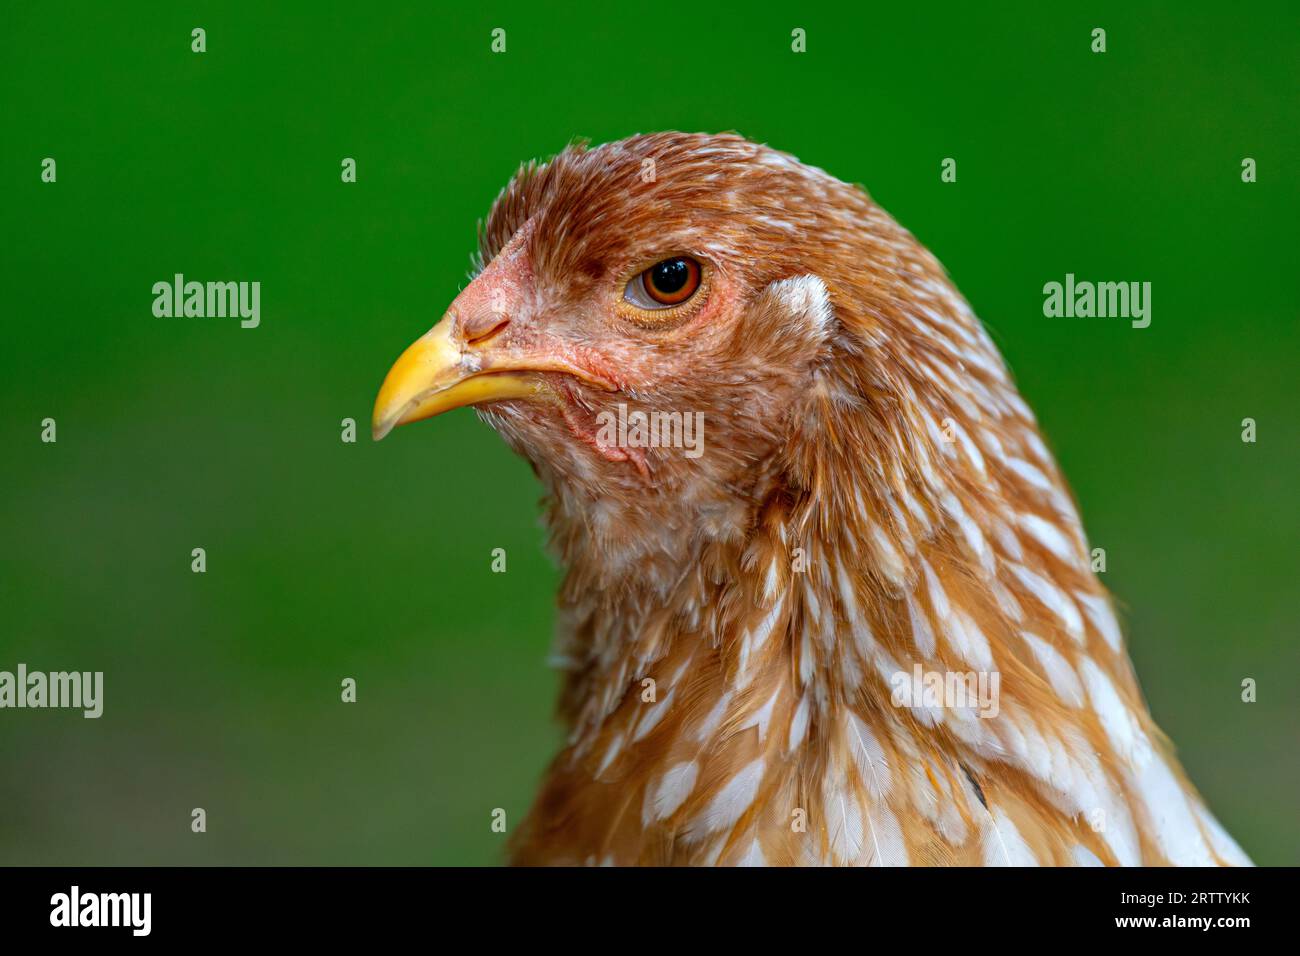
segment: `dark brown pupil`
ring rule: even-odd
[[[685,259],[677,258],[663,261],[654,266],[651,271],[651,281],[655,289],[663,294],[670,295],[679,291],[688,283],[690,275],[690,268]]]

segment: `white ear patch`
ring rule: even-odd
[[[774,282],[765,289],[764,296],[770,299],[792,318],[798,318],[806,327],[822,336],[829,335],[834,325],[834,316],[827,288],[821,279],[814,275],[803,275]]]

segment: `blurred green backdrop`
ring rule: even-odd
[[[556,679],[545,667],[557,575],[542,552],[532,474],[467,410],[371,444],[365,428],[377,384],[401,348],[431,325],[464,282],[478,219],[521,160],[558,151],[575,134],[601,142],[642,131],[736,129],[866,187],[943,260],[1004,351],[1079,496],[1093,545],[1105,547],[1146,693],[1210,804],[1260,864],[1300,861],[1297,695],[1297,255],[1297,6],[1260,2],[1218,13],[1191,3],[1112,3],[1066,13],[1034,3],[944,11],[933,4],[574,6],[513,2],[400,12],[369,4],[9,5],[0,34],[0,223],[4,230],[0,423],[5,495],[0,501],[0,666],[106,671],[105,716],[93,721],[65,711],[0,711],[0,863],[488,864],[501,860],[502,838],[488,828],[493,807],[517,822],[560,735],[550,718]],[[1041,286],[1069,271],[1081,278],[1152,281],[1153,324],[1043,318]],[[261,280],[262,327],[243,331],[234,319],[155,319],[150,286],[179,272],[200,280]],[[190,808],[207,809],[208,833],[190,834]],[[339,703],[341,679],[358,680],[358,704]],[[361,423],[356,445],[339,441],[344,416]],[[190,573],[190,550],[207,548],[208,573]],[[39,442],[44,417],[58,419],[58,444]],[[489,573],[494,547],[509,552],[508,574]],[[1240,703],[1242,678],[1259,681],[1258,703]],[[357,159],[358,182],[340,183],[341,158]],[[940,161],[957,158],[958,182],[940,183]],[[507,29],[507,53],[489,52],[492,28]],[[40,182],[42,158],[57,159],[57,184]],[[1258,183],[1242,184],[1242,157],[1258,161]],[[1089,52],[1095,26],[1108,30],[1107,53]],[[807,30],[807,54],[790,52],[792,28]],[[1240,441],[1242,418],[1258,421],[1258,443]],[[206,29],[207,53],[191,53],[192,28]]]

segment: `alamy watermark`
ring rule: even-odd
[[[1104,282],[1076,281],[1073,273],[1067,273],[1064,283],[1054,281],[1046,283],[1043,288],[1044,297],[1043,314],[1047,317],[1088,318],[1092,317],[1105,318],[1114,317],[1131,319],[1132,328],[1147,328],[1151,321],[1151,282]]]
[[[151,286],[154,297],[152,312],[157,317],[183,317],[216,318],[239,317],[241,328],[256,328],[260,323],[260,281],[244,281],[208,282],[186,281],[183,274],[177,272],[171,282],[160,281]]]
[[[603,411],[597,414],[597,440],[607,446],[623,448],[683,448],[686,458],[697,459],[703,454],[704,412],[628,411],[627,404],[619,403],[616,411]]]
[[[84,718],[92,719],[100,717],[103,710],[103,672],[52,672],[28,671],[25,663],[18,663],[16,672],[0,671],[0,708],[59,708],[82,709]]]
[[[111,893],[82,892],[79,886],[73,884],[68,893],[56,893],[51,898],[50,925],[54,927],[119,927],[130,928],[134,936],[148,936],[151,931],[151,892]]]
[[[956,708],[976,710],[981,718],[990,719],[996,717],[1000,711],[1000,672],[925,671],[919,663],[913,665],[912,672],[898,671],[891,676],[891,702],[896,707]]]

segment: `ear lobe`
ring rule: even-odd
[[[835,321],[828,290],[822,279],[815,275],[803,275],[773,282],[765,289],[763,296],[771,301],[814,334],[821,333],[827,337],[833,329]]]
[[[838,324],[826,285],[819,276],[808,274],[776,281],[768,285],[759,296],[752,310],[752,321],[744,324],[740,331],[747,340],[767,342],[788,361],[802,359],[808,362],[826,350],[838,329]]]

